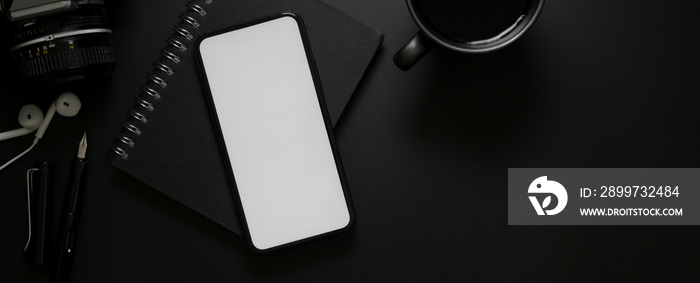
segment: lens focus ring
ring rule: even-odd
[[[57,53],[47,55],[28,59],[18,63],[20,71],[21,77],[25,79],[52,73],[57,72],[64,71],[80,67],[91,65],[107,63],[112,63],[117,60],[112,48],[105,46],[90,46],[74,50],[68,50]]]
[[[17,23],[10,50],[10,56],[21,78],[30,86],[48,85],[81,80],[85,78],[92,78],[99,79],[111,77],[116,61],[116,56],[113,48],[110,29],[104,6],[99,4],[80,4],[77,9],[69,13],[52,15]]]

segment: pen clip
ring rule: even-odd
[[[28,232],[27,242],[24,248],[24,252],[28,257],[30,263],[40,266],[47,264],[47,254],[50,253],[50,243],[47,239],[51,234],[51,202],[51,191],[50,187],[51,183],[51,164],[47,162],[37,162],[35,166],[27,171],[27,198]]]
[[[28,236],[26,244],[24,248],[24,252],[26,252],[29,245],[32,239],[32,225],[31,202],[31,192],[34,190],[33,173],[40,170],[36,168],[32,168],[27,171],[27,203],[28,225]]]

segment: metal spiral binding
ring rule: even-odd
[[[140,87],[142,91],[151,97],[155,99],[160,99],[161,97],[160,93],[153,89],[145,85],[143,85]]]
[[[121,148],[113,144],[111,146],[110,144],[110,149],[116,154],[123,158],[124,159],[128,159],[129,156],[127,152]]]
[[[177,26],[173,26],[173,30],[184,37],[189,40],[193,39],[193,35],[187,30],[181,27]]]
[[[207,12],[206,11],[205,9],[198,5],[190,2],[187,2],[186,5],[191,10],[197,13],[201,16],[205,16]]]
[[[134,100],[137,104],[138,105],[147,110],[152,112],[153,111],[155,110],[155,106],[151,102],[147,101],[142,98],[138,97],[135,97]]]
[[[148,112],[155,111],[156,105],[150,100],[158,100],[163,97],[157,88],[165,89],[168,85],[168,81],[162,78],[175,75],[177,69],[176,64],[180,63],[182,59],[176,52],[187,52],[188,46],[195,37],[191,30],[196,29],[200,27],[200,21],[196,18],[206,16],[207,12],[204,6],[213,3],[213,0],[200,0],[198,4],[192,3],[195,1],[189,1],[185,4],[187,9],[184,13],[178,14],[183,24],[173,26],[173,35],[165,38],[168,48],[161,49],[160,53],[163,60],[156,60],[153,64],[155,72],[147,73],[147,82],[139,87],[144,95],[134,97],[135,106]],[[117,133],[117,142],[109,147],[113,152],[124,159],[128,159],[129,155],[125,148],[132,148],[136,145],[136,141],[133,137],[137,137],[141,135],[142,131],[140,125],[146,125],[148,122],[148,118],[141,109],[141,112],[130,108],[128,119],[121,124],[125,131]],[[165,76],[155,73],[161,73],[168,76]]]
[[[170,45],[180,50],[181,51],[186,51],[187,49],[186,45],[185,45],[181,42],[170,37],[167,37],[166,40]]]
[[[146,116],[132,109],[130,109],[129,113],[131,117],[140,122],[144,124],[147,124],[148,120]]]
[[[153,73],[148,73],[147,76],[148,79],[152,82],[164,88],[167,87],[167,82],[163,79],[157,76],[152,74]]]
[[[134,134],[137,136],[141,136],[141,132],[140,128],[129,122],[127,122],[125,121],[122,125],[125,129]]]
[[[155,67],[167,74],[171,76],[174,74],[174,71],[168,66],[160,62],[156,61],[153,63]]]
[[[192,17],[182,13],[179,15],[181,19],[188,23],[192,26],[196,28],[198,28],[200,25],[199,21],[198,21]]]
[[[131,148],[135,147],[135,143],[132,139],[121,133],[119,133],[118,136],[118,140],[123,144]]]
[[[181,61],[180,57],[171,52],[165,50],[161,50],[161,55],[175,63],[179,63]]]

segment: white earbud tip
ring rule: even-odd
[[[20,109],[18,117],[19,123],[22,127],[26,128],[35,129],[39,127],[43,121],[44,116],[40,108],[33,104],[29,104],[24,106]]]
[[[58,112],[61,116],[68,117],[72,117],[77,115],[82,105],[77,95],[73,93],[69,92],[64,92],[57,97],[55,104],[56,108],[56,112]]]

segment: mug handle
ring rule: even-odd
[[[429,39],[421,32],[419,31],[407,44],[394,55],[393,60],[396,66],[405,71],[409,70],[412,67],[426,54],[434,47],[434,43]]]

